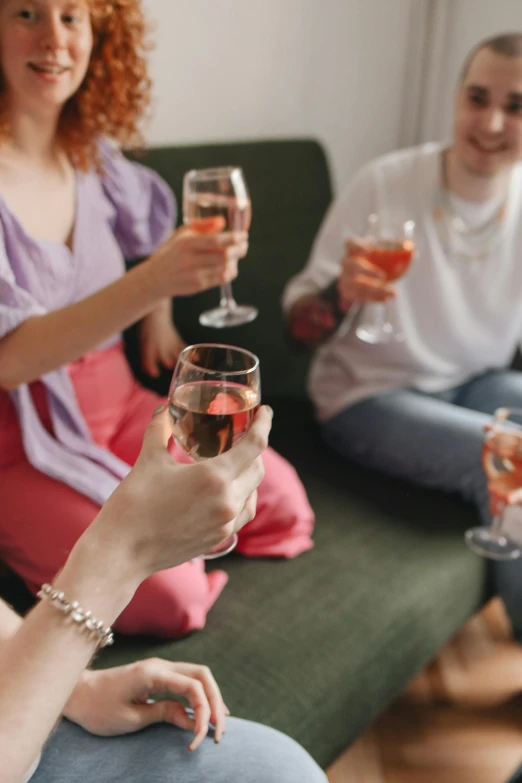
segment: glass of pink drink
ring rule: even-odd
[[[227,451],[244,437],[252,422],[261,401],[261,389],[259,361],[255,355],[245,350],[228,345],[212,344],[200,344],[186,347],[180,355],[170,385],[168,406],[173,436],[179,446],[195,461],[212,458]],[[201,556],[205,559],[215,559],[231,552],[237,544],[237,535],[235,534],[213,551]]]
[[[522,501],[522,409],[499,408],[495,413],[491,424],[486,430],[482,455],[482,463],[487,478],[491,512],[493,519],[492,527],[477,527],[467,531],[465,539],[469,547],[478,554],[497,560],[510,560],[520,557],[521,551],[519,547],[505,532],[505,513],[508,506],[520,505]]]
[[[217,168],[193,170],[185,174],[183,184],[183,218],[186,225],[197,219],[222,216],[226,222],[223,232],[241,231],[248,232],[252,216],[251,202],[245,178],[241,168],[229,166]],[[200,323],[205,326],[220,328],[241,325],[252,321],[258,316],[258,311],[255,307],[247,305],[238,305],[233,297],[231,284],[227,283],[221,286],[221,297],[219,306],[200,315]]]
[[[415,253],[414,234],[415,224],[413,220],[389,219],[372,213],[368,218],[368,226],[367,235],[361,240],[355,240],[358,247],[358,253],[384,274],[386,283],[397,281],[407,273]],[[396,330],[390,319],[390,305],[386,303],[375,303],[364,307],[363,316],[356,329],[356,336],[365,343],[378,344],[404,340],[402,333]]]

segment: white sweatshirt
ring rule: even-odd
[[[444,229],[436,219],[436,207],[441,191],[441,144],[429,144],[392,153],[375,160],[360,171],[330,208],[314,244],[310,259],[301,273],[288,282],[282,303],[286,313],[302,295],[319,292],[339,277],[346,238],[365,234],[367,216],[373,212],[415,222],[416,255],[405,277],[396,283],[397,296],[390,306],[391,320],[404,337],[404,341],[380,345],[365,344],[356,338],[353,329],[340,328],[332,338],[316,352],[309,377],[309,390],[320,419],[325,420],[359,400],[396,388],[410,387],[429,392],[441,391],[460,384],[489,368],[505,367],[509,364],[522,334],[522,164],[516,165],[510,177],[507,210],[499,237],[486,258],[474,260],[457,256],[446,242]],[[468,224],[498,210],[498,202],[490,207],[452,199],[452,208],[460,209]]]

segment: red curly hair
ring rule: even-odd
[[[151,47],[148,42],[148,30],[141,5],[141,0],[88,0],[93,34],[93,48],[87,73],[79,89],[67,102],[63,108],[58,127],[58,137],[61,146],[78,169],[85,171],[98,166],[97,141],[100,136],[112,138],[123,148],[137,148],[143,143],[138,126],[150,104],[151,84],[148,74],[146,54]],[[9,135],[6,88],[1,79],[0,84],[0,108],[3,118],[0,129],[0,141]]]

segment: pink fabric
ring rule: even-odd
[[[42,583],[51,580],[64,562],[77,539],[97,514],[99,507],[84,495],[36,470],[26,459],[14,407],[7,394],[0,392],[0,495],[2,502],[0,513],[0,555],[10,567],[22,576],[31,590],[36,593]],[[81,409],[94,440],[128,463],[133,465],[140,451],[144,429],[162,400],[152,392],[144,389],[134,380],[123,354],[122,345],[118,345],[104,351],[91,353],[68,367]],[[116,629],[125,633],[146,633],[166,637],[174,637],[203,627],[208,612],[227,582],[226,572],[219,570],[206,575],[204,561],[196,561],[154,575],[141,585],[132,601],[115,624]],[[241,531],[238,551],[249,556],[294,557],[311,548],[314,517],[303,487],[293,468],[275,451],[268,449],[264,456],[266,475],[259,492],[258,512],[255,519]],[[37,382],[30,389],[44,427],[51,429],[44,388]],[[189,461],[183,453],[173,445],[173,455],[181,461]]]

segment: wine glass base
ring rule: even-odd
[[[364,342],[372,344],[384,344],[404,341],[404,334],[397,332],[395,332],[391,326],[388,330],[386,327],[382,328],[374,329],[370,326],[359,325],[355,332],[358,339]]]
[[[207,553],[200,555],[198,559],[207,560],[214,560],[225,556],[232,552],[236,547],[238,542],[238,538],[237,534],[233,534],[220,545]]]
[[[238,326],[251,322],[257,318],[258,314],[257,308],[250,306],[237,306],[231,309],[220,307],[202,313],[199,318],[200,325],[215,328],[222,328]]]
[[[482,527],[478,527],[466,531],[465,538],[466,543],[471,550],[480,555],[495,560],[513,560],[521,556],[521,550],[514,542],[505,536],[493,534],[489,529]]]

